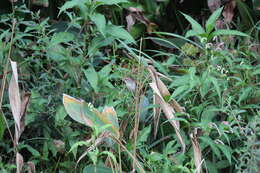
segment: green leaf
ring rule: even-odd
[[[140,144],[146,142],[151,132],[151,125],[148,126],[141,130],[138,136],[137,143],[140,145],[142,145]]]
[[[211,76],[209,79],[213,84],[217,92],[219,99],[221,99],[221,92],[220,87],[216,78]]]
[[[96,0],[96,2],[101,3],[103,5],[113,5],[121,3],[127,3],[130,1],[126,0]]]
[[[96,13],[92,15],[91,14],[90,18],[92,21],[93,22],[94,22],[97,27],[99,32],[104,36],[105,36],[106,22],[105,16],[99,13]]]
[[[91,41],[88,47],[88,56],[94,56],[98,50],[100,48],[111,44],[114,40],[115,39],[111,37],[105,38],[104,37],[100,35],[101,36],[98,36],[91,40]]]
[[[244,88],[243,87],[242,92],[239,97],[238,103],[240,104],[241,102],[242,101],[246,99],[247,99],[253,88],[251,87],[246,87],[248,88]]]
[[[187,38],[195,36],[198,36],[198,33],[193,30],[190,30],[186,32],[185,37]]]
[[[189,86],[188,85],[185,85],[178,87],[173,93],[170,98],[171,99],[169,100],[176,99],[177,96],[183,93],[189,89]]]
[[[149,155],[148,156],[148,160],[153,161],[151,162],[159,161],[163,159],[163,155],[157,152],[153,152]]]
[[[68,9],[76,7],[84,8],[85,7],[84,0],[70,0],[72,1],[68,1],[61,7],[59,12],[58,15],[59,16],[60,14]]]
[[[6,129],[6,125],[4,119],[3,115],[4,117],[4,115],[2,111],[0,109],[0,141],[2,141],[5,129]]]
[[[64,43],[74,40],[74,35],[72,33],[66,32],[58,32],[60,33],[55,33],[52,38],[49,46],[50,47],[54,46],[61,43]]]
[[[186,20],[190,21],[189,22],[192,26],[192,28],[194,31],[195,32],[198,34],[202,34],[206,32],[205,31],[200,24],[191,17],[190,16],[183,13],[182,12],[183,16],[187,19]]]
[[[106,29],[106,33],[113,36],[115,38],[124,40],[129,42],[130,43],[135,43],[135,41],[133,37],[123,28],[119,26],[116,26],[111,24],[107,26]]]
[[[200,136],[202,137],[198,137],[203,141],[204,144],[202,145],[208,144],[205,146],[210,146],[210,148],[211,148],[213,153],[220,159],[221,159],[221,155],[218,147],[217,146],[216,142],[215,144],[214,141],[212,139],[206,136]]]
[[[62,124],[65,120],[65,118],[67,114],[63,106],[60,106],[60,108],[59,106],[55,115],[55,125],[62,125]]]
[[[231,163],[232,149],[228,146],[221,144],[219,144],[217,145],[220,150],[221,150],[228,160],[231,165]]]
[[[209,37],[209,39],[210,41],[213,37],[223,35],[232,35],[237,36],[248,37],[250,36],[242,32],[235,30],[221,29],[219,29],[219,30],[212,32]]]
[[[84,73],[91,86],[94,90],[97,94],[99,91],[98,83],[99,79],[98,73],[97,73],[93,67],[90,67],[90,68],[84,71]]]
[[[255,70],[253,73],[252,71],[252,75],[259,75],[260,73],[260,69]]]
[[[71,147],[69,151],[70,152],[71,152],[76,149],[80,146],[89,146],[89,142],[83,141],[79,141],[75,143],[74,143]]]
[[[90,165],[86,166],[83,170],[83,173],[113,173],[113,170],[111,168],[107,168],[103,166],[99,166]]]
[[[220,16],[222,12],[223,8],[224,7],[220,8],[213,13],[209,18],[206,23],[206,32],[209,34],[214,28],[217,20]]]

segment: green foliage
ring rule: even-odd
[[[31,94],[25,118],[25,129],[21,136],[19,145],[15,148],[9,133],[14,133],[15,125],[11,115],[9,98],[6,90],[0,91],[0,97],[3,101],[0,112],[0,172],[14,172],[16,168],[13,158],[18,150],[27,164],[30,160],[35,166],[37,172],[131,172],[134,168],[138,172],[181,172],[189,173],[196,172],[198,156],[194,155],[193,142],[189,136],[197,129],[197,141],[201,152],[203,172],[258,172],[260,152],[259,148],[260,66],[257,34],[259,30],[258,23],[246,33],[240,30],[240,24],[246,25],[245,21],[254,22],[245,4],[237,0],[243,23],[239,23],[239,17],[228,26],[236,29],[215,29],[217,20],[221,18],[224,7],[220,8],[208,17],[207,15],[200,17],[206,22],[202,24],[187,14],[180,15],[173,1],[144,0],[140,1],[120,0],[70,0],[58,2],[62,4],[54,19],[43,18],[41,13],[28,6],[15,3],[13,13],[1,13],[0,22],[0,84],[4,83],[4,67],[9,58],[18,63],[19,84],[20,90]],[[153,101],[155,94],[148,84],[152,81],[147,70],[148,64],[155,67],[158,75],[169,91],[162,99],[172,108],[173,103],[178,103],[183,111],[176,111],[175,106],[173,119],[166,118],[164,112],[159,116],[161,105]],[[171,23],[164,25],[163,20],[171,22],[169,10],[180,20],[176,22],[180,27],[172,32],[160,32],[172,29]],[[175,129],[170,125],[174,121],[178,122],[179,132],[186,146],[185,152],[181,152],[181,145]],[[125,29],[128,22],[124,19],[130,15],[135,21],[130,31]],[[126,79],[131,78],[136,89],[128,90]],[[52,3],[52,1],[32,1],[42,7]],[[191,30],[186,32],[183,17],[191,24]],[[11,73],[8,69],[5,89],[9,84]],[[29,165],[24,165],[22,170],[30,172]],[[153,28],[153,22],[160,26]],[[176,34],[180,30],[187,33]],[[144,35],[149,37],[138,40]],[[12,26],[13,19],[17,22]],[[156,132],[156,122],[158,127]]]

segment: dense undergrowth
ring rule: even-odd
[[[187,14],[178,13],[189,25],[183,29],[182,35],[169,32],[159,32],[158,27],[145,16],[142,11],[154,7],[138,1],[129,3],[125,0],[72,0],[64,3],[56,17],[61,21],[55,22],[47,18],[42,18],[40,12],[36,12],[22,4],[14,5],[11,13],[2,14],[0,20],[0,79],[1,83],[0,102],[0,173],[19,172],[96,172],[100,173],[119,172],[134,172],[175,173],[207,172],[211,173],[222,172],[240,172],[257,173],[260,168],[260,57],[259,46],[259,23],[255,22],[250,29],[241,31],[235,30],[236,22],[217,26],[218,19],[222,18],[223,8],[217,9],[210,17],[206,17],[202,26]],[[129,32],[122,25],[128,25]],[[128,18],[124,21],[127,12]]]

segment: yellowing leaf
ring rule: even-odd
[[[87,117],[89,116],[85,114],[87,113],[83,113],[83,101],[78,100],[68,95],[64,94],[63,95],[63,102],[65,109],[71,118],[76,121],[83,124],[87,124],[86,125],[91,127],[93,125],[92,121]]]
[[[118,138],[119,136],[119,125],[117,115],[113,107],[105,107],[102,113],[97,110],[97,109],[93,108],[91,104],[87,104],[86,102],[82,100],[78,100],[68,95],[64,94],[63,95],[63,102],[65,109],[69,115],[72,119],[78,122],[86,125],[90,127],[96,126],[99,128],[108,125],[112,125],[106,129],[110,132],[115,135],[114,136]]]

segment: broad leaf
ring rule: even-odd
[[[90,68],[84,71],[84,73],[91,86],[94,90],[97,94],[99,91],[98,83],[99,79],[98,73],[97,73],[93,67],[90,67]]]
[[[113,36],[115,38],[124,40],[129,42],[130,43],[135,43],[135,41],[133,37],[123,28],[119,26],[116,26],[111,24],[107,26],[106,29],[106,33]]]
[[[54,46],[61,43],[65,43],[73,40],[74,39],[74,35],[72,33],[66,32],[60,32],[55,34],[54,34],[52,38],[50,43],[50,47]]]
[[[105,16],[99,13],[97,13],[93,14],[91,17],[90,15],[90,19],[94,22],[97,27],[99,32],[104,36],[105,35],[106,21]]]
[[[114,136],[118,138],[119,136],[119,125],[117,115],[113,107],[105,107],[102,113],[100,112],[91,105],[82,100],[78,100],[72,97],[65,94],[63,94],[63,102],[65,109],[71,118],[78,122],[86,125],[93,128],[95,126],[100,129],[101,128],[105,126],[109,126],[106,129],[113,134],[114,134]]]
[[[208,34],[213,30],[217,20],[220,16],[223,9],[223,8],[224,7],[220,8],[213,13],[209,18],[206,23],[206,31]]]
[[[184,16],[189,22],[192,26],[192,28],[197,34],[201,34],[205,33],[205,31],[199,23],[191,17],[190,16],[183,13],[182,13]]]

